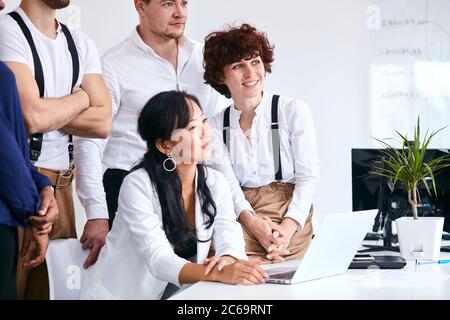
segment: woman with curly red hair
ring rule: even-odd
[[[206,37],[204,51],[205,81],[225,96],[232,99],[233,104],[211,120],[211,126],[216,129],[224,143],[216,147],[213,166],[224,173],[232,188],[235,211],[243,227],[246,244],[246,251],[250,259],[259,263],[270,263],[303,256],[312,238],[312,206],[319,180],[319,166],[314,125],[310,109],[303,101],[270,94],[264,91],[266,73],[270,73],[274,58],[273,49],[264,33],[259,32],[252,25],[244,24],[239,27],[231,27],[226,30],[212,33]],[[220,151],[228,155],[223,156]]]

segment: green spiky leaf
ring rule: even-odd
[[[400,149],[395,148],[387,141],[395,138],[383,139],[371,137],[385,147],[378,162],[384,164],[383,168],[378,166],[370,173],[390,179],[395,187],[399,182],[404,185],[408,194],[415,192],[420,184],[423,184],[429,195],[431,195],[431,191],[426,180],[430,178],[436,197],[437,193],[435,179],[436,174],[442,169],[450,166],[450,156],[446,155],[433,159],[428,162],[424,161],[427,148],[436,135],[447,127],[447,126],[431,132],[428,129],[421,140],[420,118],[418,118],[414,131],[414,137],[413,141],[408,141],[407,135],[399,132],[395,131],[402,146]],[[417,195],[420,200],[420,196],[417,190]]]

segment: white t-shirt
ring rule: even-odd
[[[21,8],[14,10],[20,14],[31,33],[43,68],[45,85],[45,98],[59,98],[70,94],[72,81],[72,59],[68,47],[66,38],[59,25],[57,30],[58,34],[55,40],[42,34],[32,23]],[[34,63],[31,49],[22,31],[16,21],[8,15],[2,15],[0,19],[0,61],[26,63],[34,76]],[[44,134],[41,154],[36,164],[38,166],[58,170],[67,169],[69,165],[68,148],[68,135],[58,130],[55,130]],[[76,86],[80,85],[85,74],[102,74],[101,64],[98,52],[92,40],[80,31],[70,30],[78,52],[80,65],[80,73]]]

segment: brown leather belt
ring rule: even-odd
[[[59,189],[70,186],[72,182],[75,171],[75,166],[73,166],[67,170],[55,170],[46,168],[38,167],[37,166],[38,171],[48,177],[54,189]]]

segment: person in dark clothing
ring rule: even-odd
[[[4,63],[0,61],[0,299],[16,299],[16,273],[19,249],[17,231],[19,227],[25,229],[22,248],[20,253],[23,257],[30,250],[37,252],[24,262],[24,267],[32,268],[43,262],[49,241],[47,236],[58,217],[58,209],[53,194],[53,189],[48,178],[38,172],[28,159],[29,154],[27,136],[17,90],[16,82],[13,74]]]

